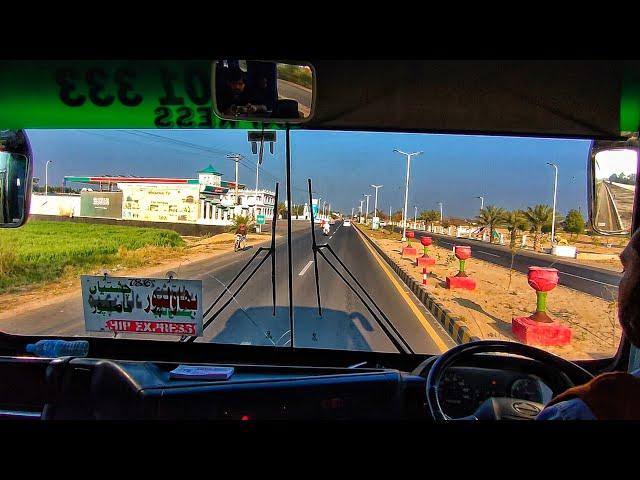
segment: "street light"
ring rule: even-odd
[[[556,164],[548,162],[545,162],[549,165],[554,167],[555,171],[554,189],[553,202],[552,224],[551,239],[552,246],[555,245],[555,222],[556,202],[557,186],[558,172],[558,168]]]
[[[414,229],[418,228],[416,227],[417,219],[417,206],[414,206]]]
[[[423,151],[408,153],[401,151],[397,149],[394,149],[394,152],[407,156],[407,170],[405,192],[405,205],[403,211],[403,232],[402,241],[406,241],[406,217],[408,201],[409,175],[410,175],[410,161],[412,156],[416,156],[424,153]]]
[[[49,163],[53,163],[53,161],[52,160],[48,160],[46,163],[45,168],[45,196],[49,195],[48,194],[48,169]]]
[[[443,204],[442,202],[438,202],[438,204],[440,207],[440,211],[441,215],[440,220],[442,223],[443,219]]]
[[[360,215],[359,216],[358,223],[360,223],[362,215],[362,212],[364,200],[361,199],[360,202],[360,207],[359,211]]]
[[[483,209],[484,199],[484,197],[482,196],[475,196],[477,197],[473,197],[476,198],[481,199],[481,210]]]
[[[377,215],[377,207],[378,193],[378,189],[382,187],[384,185],[372,185],[374,184],[370,185],[374,188],[375,188],[375,192],[374,211],[374,217],[378,216]]]
[[[367,199],[367,204],[365,214],[365,225],[367,221],[367,217],[369,206],[369,199],[371,195],[372,194],[363,194]]]

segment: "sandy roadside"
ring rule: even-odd
[[[436,300],[465,322],[473,335],[486,339],[499,339],[518,341],[511,331],[511,319],[517,316],[528,316],[535,311],[535,293],[528,284],[526,275],[473,257],[467,263],[467,273],[478,281],[476,291],[450,290],[445,288],[446,277],[457,273],[458,262],[452,254],[451,250],[433,246],[429,248],[431,257],[436,258],[436,265],[432,267],[427,288]],[[565,347],[540,347],[546,350],[570,359],[587,359],[609,357],[613,355],[620,341],[621,329],[617,322],[615,296],[608,301],[560,285],[548,294],[548,313],[562,324],[571,327],[573,335],[572,343]],[[401,255],[402,243],[397,239],[388,239],[376,232],[374,240],[395,262],[409,270],[413,278],[422,282],[422,271],[415,266],[415,260],[403,259]],[[363,228],[363,232],[372,235]]]
[[[153,265],[149,265],[133,268],[110,268],[108,273],[119,276],[158,277],[165,277],[168,271],[173,270],[179,274],[180,265],[218,257],[233,252],[234,234],[224,233],[215,236],[206,238],[190,237],[183,237],[188,244],[185,249],[170,256],[155,260]],[[81,294],[79,277],[63,280],[34,288],[29,286],[23,291],[0,295],[0,320],[11,317],[18,312],[24,313],[43,306],[54,304]],[[246,246],[254,246],[270,242],[272,236],[248,234]],[[105,270],[97,269],[92,273],[99,274]]]

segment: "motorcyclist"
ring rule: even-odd
[[[325,220],[323,220],[322,229],[323,227],[323,232],[325,235],[329,235],[330,231],[330,223]]]

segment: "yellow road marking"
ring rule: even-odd
[[[391,272],[385,264],[383,259],[374,250],[365,239],[361,239],[392,283],[410,308],[427,333],[437,345],[441,352],[446,352],[448,348],[439,335],[430,324],[420,310],[416,307],[414,303],[393,276]],[[364,235],[360,230],[356,227],[360,235]]]

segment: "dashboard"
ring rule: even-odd
[[[260,362],[202,362],[210,365],[234,367],[234,374],[227,380],[195,380],[173,379],[169,372],[183,362],[68,357],[52,359],[17,356],[0,356],[0,418],[45,419],[184,419],[237,420],[312,419],[430,419],[426,402],[426,377],[436,357],[430,357],[414,368],[388,368],[376,362],[374,368],[354,365],[350,367],[264,364]],[[539,362],[522,358],[491,355],[475,355],[447,369],[438,388],[443,411],[453,419],[471,415],[488,397],[510,397],[545,404],[562,388],[558,371]]]

